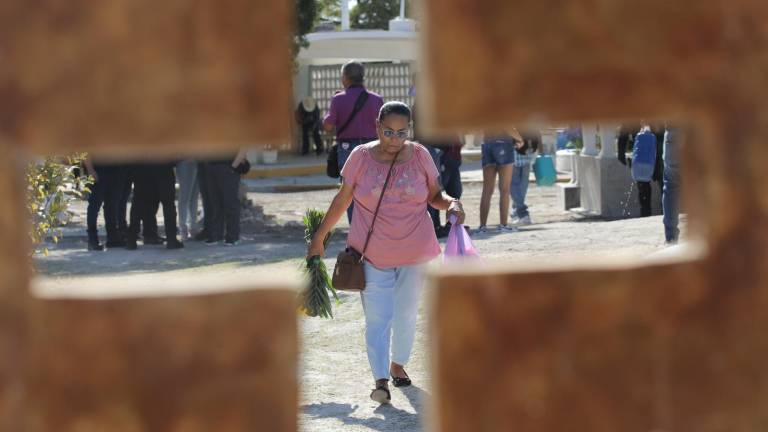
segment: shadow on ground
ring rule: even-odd
[[[276,232],[243,234],[240,245],[234,246],[225,246],[221,244],[210,246],[202,242],[186,241],[184,249],[168,250],[162,245],[154,245],[144,246],[140,241],[138,250],[131,251],[121,248],[95,252],[87,251],[85,237],[66,237],[59,244],[49,245],[49,256],[37,255],[35,259],[35,265],[38,272],[42,275],[53,277],[111,275],[118,273],[151,273],[219,266],[224,266],[233,268],[267,264],[295,259],[298,265],[306,250],[303,229],[290,228]],[[344,247],[346,232],[336,235],[328,250],[329,256],[333,256]]]
[[[383,404],[372,410],[376,417],[358,417],[354,416],[358,409],[358,405],[327,402],[305,405],[301,407],[302,412],[312,419],[334,418],[347,426],[352,425],[365,427],[379,431],[416,431],[422,429],[422,408],[428,398],[429,394],[420,388],[412,385],[412,386],[396,389],[393,386],[392,391],[402,391],[416,412],[409,412],[390,404]]]

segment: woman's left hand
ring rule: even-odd
[[[455,200],[451,202],[451,203],[447,211],[447,216],[450,220],[450,215],[455,215],[457,219],[457,223],[462,224],[464,223],[465,215],[462,204],[459,200]]]

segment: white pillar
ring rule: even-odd
[[[573,186],[579,186],[578,169],[579,162],[578,164],[579,153],[577,152],[571,156],[571,179],[569,184]]]
[[[400,3],[400,19],[405,19],[405,0],[401,0]]]
[[[597,129],[596,125],[592,124],[585,124],[581,126],[583,143],[583,148],[581,154],[583,156],[597,156],[598,152],[596,143]]]
[[[341,27],[342,31],[348,30],[350,29],[349,6],[349,0],[341,0]]]
[[[617,159],[617,146],[616,142],[617,136],[617,125],[613,124],[601,124],[600,127],[601,148],[599,157],[605,159]]]

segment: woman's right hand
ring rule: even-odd
[[[308,247],[307,254],[307,258],[311,257],[316,256],[324,257],[325,253],[325,249],[322,240],[319,240],[317,235],[315,235],[310,243]]]
[[[462,224],[464,223],[465,215],[461,202],[457,198],[451,202],[451,203],[447,211],[447,216],[449,220],[452,215],[456,217],[457,223]]]

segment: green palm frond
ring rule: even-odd
[[[320,256],[307,257],[303,270],[306,285],[300,294],[299,299],[301,304],[300,309],[306,315],[316,317],[333,318],[329,290],[338,304],[339,299],[328,274],[326,265]],[[309,208],[303,218],[305,229],[305,241],[309,243],[320,225],[325,215],[323,211]],[[329,232],[324,239],[324,246],[326,248],[334,232]]]

